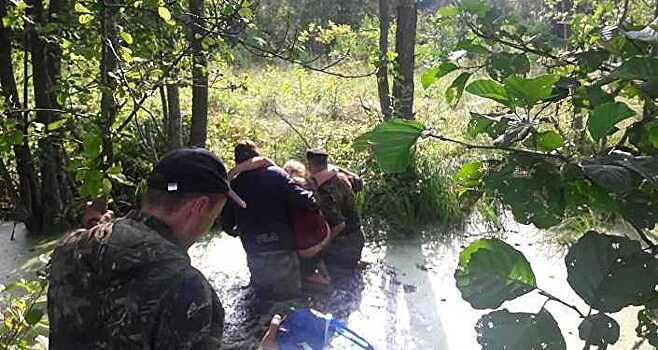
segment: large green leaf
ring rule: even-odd
[[[482,184],[482,180],[484,175],[482,162],[478,161],[472,161],[463,164],[453,177],[453,180],[459,190],[459,196],[460,196],[469,191],[474,191],[478,190],[480,185]]]
[[[424,89],[426,89],[438,79],[455,70],[459,68],[457,65],[451,62],[443,62],[443,63],[424,72],[421,76],[421,83]]]
[[[648,57],[634,57],[624,61],[624,63],[612,73],[613,77],[629,80],[642,80],[646,81],[658,79],[658,58]]]
[[[598,106],[591,111],[588,123],[588,128],[591,136],[596,142],[605,136],[606,136],[615,130],[615,125],[621,121],[631,117],[635,115],[635,112],[622,102],[609,102]]]
[[[529,108],[533,106],[539,101],[550,97],[552,94],[554,84],[561,78],[557,75],[549,74],[533,78],[524,78],[514,75],[509,77],[504,80],[504,87],[507,92],[508,97],[515,106],[524,106]]]
[[[574,291],[591,307],[602,312],[616,312],[629,305],[640,305],[648,296],[653,294],[658,280],[658,260],[651,255],[643,251],[640,242],[623,237],[603,234],[593,231],[589,231],[574,244],[570,247],[565,259],[568,275],[567,280]]]
[[[548,228],[559,224],[563,219],[565,207],[565,190],[559,169],[559,165],[552,160],[546,158],[520,154],[511,156],[492,169],[485,177],[485,189],[492,197],[500,200],[511,209],[516,221],[525,224],[533,224],[540,228]]]
[[[490,99],[507,106],[510,106],[510,103],[507,91],[503,85],[493,80],[478,80],[471,83],[466,87],[466,91],[472,94],[482,97]]]
[[[462,294],[462,298],[469,302],[476,309],[498,308],[504,301],[514,299],[531,291],[536,288],[535,276],[529,263],[522,253],[499,239],[481,239],[472,243],[460,253],[459,265],[455,273],[456,284]]]
[[[597,313],[586,317],[579,326],[579,337],[590,344],[598,346],[601,346],[605,344],[613,345],[618,341],[620,334],[620,326],[615,320],[603,313]]]
[[[477,341],[481,345],[483,350],[566,350],[566,344],[559,327],[552,315],[546,310],[542,308],[537,314],[525,313],[512,313],[505,309],[492,312],[481,317],[475,327],[478,334]]]
[[[467,72],[462,72],[453,82],[450,87],[446,90],[445,94],[447,102],[452,109],[456,108],[460,100],[467,82],[471,75],[471,73]]]
[[[573,101],[576,106],[583,108],[593,109],[596,106],[609,102],[614,102],[614,97],[604,91],[601,87],[597,86],[582,86],[576,89]]]
[[[494,79],[501,82],[508,77],[514,74],[523,75],[527,74],[530,70],[530,63],[526,55],[521,53],[498,52],[490,55],[486,63],[489,76]]]
[[[384,171],[392,173],[400,173],[406,171],[409,165],[412,149],[426,127],[420,122],[411,120],[395,119],[377,125],[373,130],[363,134],[356,139],[353,146],[359,151],[370,147],[374,152],[378,164]]]

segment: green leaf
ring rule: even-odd
[[[457,16],[461,12],[461,8],[454,6],[445,6],[440,8],[437,12],[437,15],[442,18],[448,18]]]
[[[83,25],[90,23],[94,18],[94,16],[89,14],[82,14],[84,15],[80,15],[78,18],[79,23]]]
[[[162,7],[162,6],[158,8],[158,13],[161,18],[166,22],[170,21],[172,17],[171,13],[166,7]]]
[[[424,72],[421,76],[421,83],[424,89],[426,89],[433,83],[438,79],[455,70],[458,69],[458,66],[451,62],[443,62],[443,63]]]
[[[99,135],[93,132],[89,132],[83,139],[83,148],[85,155],[87,159],[94,159],[99,156],[102,151],[102,141]]]
[[[490,77],[501,82],[508,77],[514,74],[523,75],[527,74],[530,70],[530,62],[525,54],[519,54],[503,52],[491,54],[487,60],[487,71]]]
[[[43,317],[44,313],[44,310],[40,308],[34,307],[33,307],[29,309],[29,310],[25,315],[25,321],[26,321],[28,325],[33,326],[40,322]]]
[[[586,317],[579,326],[579,334],[580,338],[592,345],[601,346],[605,344],[612,345],[618,341],[620,334],[620,326],[614,319],[602,313],[598,313]]]
[[[535,143],[538,149],[545,152],[550,152],[559,148],[563,145],[563,140],[560,134],[552,130],[548,130],[543,132],[537,133],[534,138]]]
[[[459,264],[455,274],[456,284],[462,294],[462,298],[470,303],[472,307],[477,309],[498,308],[505,300],[512,300],[535,289],[536,285],[535,277],[530,265],[522,253],[499,239],[481,239],[472,243],[460,253]]]
[[[609,102],[598,106],[591,111],[588,123],[588,128],[591,136],[596,142],[605,136],[607,136],[612,131],[615,125],[621,121],[631,117],[635,115],[635,112],[622,102]]]
[[[102,187],[104,195],[110,195],[112,190],[112,184],[110,180],[106,178],[103,178],[102,181]]]
[[[467,82],[471,75],[471,73],[466,72],[462,72],[453,82],[450,87],[446,90],[445,94],[447,103],[449,104],[452,109],[456,108],[460,100]]]
[[[133,44],[133,39],[132,35],[126,32],[121,32],[120,35],[123,40],[128,44]]]
[[[83,197],[93,197],[91,198],[99,197],[103,195],[103,177],[101,172],[97,170],[87,170],[84,176],[83,183],[80,190]]]
[[[574,291],[591,307],[602,312],[617,312],[629,305],[640,305],[646,298],[655,292],[654,288],[658,282],[658,261],[650,254],[643,251],[640,242],[623,237],[600,234],[594,231],[589,231],[574,244],[570,247],[565,259],[568,275],[567,280]]]
[[[363,150],[369,148],[373,150],[379,166],[385,171],[391,173],[402,173],[408,169],[413,147],[425,129],[424,125],[420,122],[412,120],[395,119],[377,125],[373,130],[365,133],[355,139],[354,146],[357,150]]]
[[[513,75],[504,80],[504,87],[507,92],[508,97],[514,106],[523,106],[530,108],[535,105],[538,101],[543,100],[551,96],[554,84],[561,78],[557,75],[548,74],[534,78],[524,78]]]
[[[253,17],[253,13],[250,7],[242,7],[238,12],[239,15],[244,18],[248,19],[252,19]]]
[[[471,83],[466,87],[466,91],[470,93],[475,95],[493,100],[504,105],[509,106],[510,102],[508,97],[507,92],[504,86],[492,80],[478,80]]]
[[[496,167],[492,167],[485,177],[485,189],[490,196],[501,200],[506,206],[510,207],[516,221],[525,224],[533,224],[539,228],[549,228],[562,222],[565,208],[564,187],[559,169],[559,165],[544,157],[518,154],[508,157]]]
[[[593,85],[594,86],[582,86],[576,89],[574,99],[574,105],[579,106],[577,107],[592,109],[596,106],[609,102],[614,102],[614,97],[604,91],[601,87]]]
[[[623,64],[612,73],[612,77],[628,80],[640,80],[649,81],[658,79],[658,58],[648,57],[633,57],[623,62]]]
[[[51,131],[57,130],[61,128],[66,124],[67,120],[67,118],[62,118],[60,119],[55,121],[48,124],[46,128],[46,131],[50,132]]]
[[[453,181],[459,189],[460,195],[467,191],[471,191],[478,190],[479,186],[482,184],[482,180],[484,175],[482,162],[476,161],[472,161],[463,164],[453,177]]]
[[[2,18],[2,24],[4,28],[9,28],[14,22],[14,21],[11,17],[7,16],[6,16]]]
[[[560,329],[557,323],[551,314],[546,310],[542,308],[539,313],[535,314],[527,313],[511,313],[506,309],[494,311],[481,317],[478,321],[475,327],[478,334],[477,340],[484,350],[566,350],[566,344]]]
[[[77,2],[74,6],[74,11],[78,13],[91,13],[91,11],[81,3]]]
[[[468,124],[466,133],[470,138],[474,138],[478,135],[482,133],[487,133],[490,128],[496,122],[493,118],[489,118],[486,116],[478,113],[470,112],[471,118]]]
[[[490,8],[486,0],[462,0],[462,8],[468,12],[480,16],[485,16]]]
[[[578,64],[580,71],[584,73],[589,73],[598,70],[601,65],[609,58],[609,52],[605,50],[600,50],[591,50],[579,53],[575,55],[576,61]]]

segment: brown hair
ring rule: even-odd
[[[244,140],[239,142],[236,145],[234,149],[234,159],[237,165],[238,164],[255,157],[260,156],[260,152],[257,146],[253,141],[249,140]]]

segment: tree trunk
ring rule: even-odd
[[[65,20],[70,3],[66,0],[51,0],[50,5],[50,13],[46,14],[41,0],[30,0],[28,10],[35,24],[30,27],[30,36],[35,108],[39,109],[36,113],[36,121],[47,125],[57,119],[59,106],[56,100],[61,61],[61,51],[56,43],[49,44],[40,36],[35,26],[45,27],[50,20],[60,23]],[[71,199],[68,184],[61,181],[65,176],[63,150],[59,135],[52,131],[49,135],[39,140],[39,150],[41,181],[41,194],[40,203],[42,208],[40,215],[42,232],[46,230],[50,232],[60,232],[67,229],[66,207]]]
[[[174,84],[169,84],[166,86],[167,92],[168,115],[167,122],[167,127],[168,147],[171,150],[183,147],[182,136],[182,119],[180,107],[179,86]]]
[[[13,150],[16,160],[16,168],[18,175],[18,188],[19,194],[14,198],[16,210],[23,213],[22,219],[30,231],[37,232],[41,230],[39,215],[41,211],[39,193],[39,186],[30,148],[27,132],[28,130],[26,121],[21,118],[23,114],[19,111],[21,107],[17,86],[13,72],[14,68],[11,55],[12,45],[9,30],[3,26],[0,26],[0,86],[7,105],[8,115],[16,124],[16,128],[24,134],[22,143],[13,146]],[[6,5],[3,1],[0,6],[0,18],[6,16]],[[25,55],[24,60],[28,60]]]
[[[391,117],[390,100],[390,91],[388,77],[388,62],[387,58],[388,46],[388,34],[390,23],[389,5],[388,0],[379,0],[379,16],[380,24],[379,51],[380,49],[379,65],[377,73],[377,78],[378,92],[381,112],[385,120],[390,119]]]
[[[118,83],[115,78],[118,65],[118,60],[117,56],[119,48],[119,43],[116,25],[116,16],[118,8],[113,0],[98,0],[101,8],[102,33],[101,37],[102,47],[102,55],[100,67],[102,88],[101,107],[101,122],[100,122],[103,151],[100,158],[101,163],[105,157],[105,164],[100,164],[103,169],[109,168],[113,164],[114,160],[112,136],[112,126],[116,119],[118,112],[118,105],[115,98],[115,94]]]
[[[397,9],[396,50],[397,56],[396,60],[398,68],[393,81],[393,91],[394,117],[408,119],[413,119],[414,75],[414,61],[416,34],[417,10],[415,0],[400,0]]]
[[[202,42],[204,34],[205,22],[203,18],[204,14],[204,0],[189,0],[189,9],[192,19],[190,23],[191,27],[189,31],[191,46],[193,67],[192,68],[192,112],[190,136],[190,145],[204,147],[206,146],[208,118],[208,89],[207,66],[207,60],[202,46]]]

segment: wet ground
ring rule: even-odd
[[[528,226],[508,225],[506,234],[482,233],[482,227],[467,227],[456,232],[436,229],[427,230],[414,236],[389,239],[384,243],[370,242],[364,251],[362,268],[359,273],[339,281],[335,289],[327,294],[310,294],[306,298],[290,303],[274,305],[272,309],[257,302],[248,286],[249,275],[246,265],[246,259],[239,240],[220,234],[215,235],[190,249],[194,265],[204,273],[215,287],[226,310],[225,349],[253,349],[273,312],[284,312],[292,306],[311,306],[345,321],[349,327],[367,339],[378,350],[405,349],[475,350],[480,348],[476,341],[475,322],[485,312],[474,310],[461,298],[453,277],[459,253],[464,245],[483,236],[499,236],[523,252],[531,263],[541,288],[587,312],[585,305],[568,286],[563,258],[565,251],[554,243],[546,241],[547,235]],[[36,242],[28,239],[20,226],[15,241],[8,241],[12,224],[2,223],[0,227],[0,285],[21,276],[32,277],[32,272],[47,260],[41,254],[52,246],[52,241]],[[583,349],[583,343],[578,339],[577,330],[579,319],[574,312],[558,304],[550,303],[546,306],[559,323],[569,349]],[[629,309],[613,316],[621,325],[621,337],[618,343],[609,349],[650,349],[642,344],[638,345],[634,330],[637,310]],[[537,312],[546,300],[534,292],[502,306],[512,311]],[[349,343],[341,338],[334,338],[331,349],[351,349]]]

